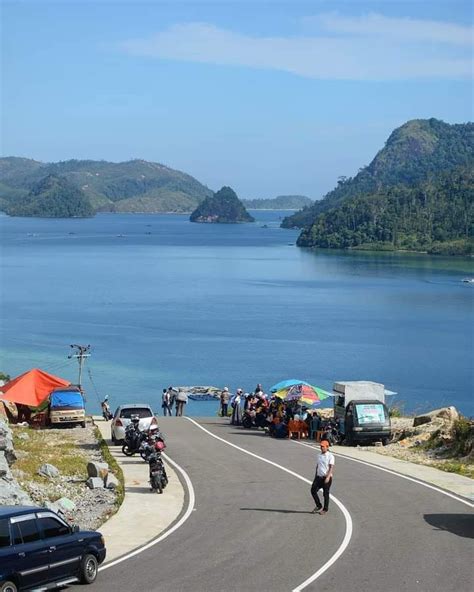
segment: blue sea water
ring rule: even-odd
[[[409,254],[301,250],[294,245],[298,232],[278,228],[284,212],[258,211],[253,225],[203,225],[189,223],[187,216],[102,214],[90,219],[37,219],[1,217],[1,370],[14,376],[36,366],[73,381],[77,381],[77,361],[67,358],[72,343],[92,345],[83,380],[88,397],[88,410],[97,413],[99,398],[108,393],[113,406],[125,402],[151,402],[159,409],[161,389],[169,385],[210,385],[251,390],[259,381],[267,388],[285,378],[301,378],[330,391],[335,380],[374,380],[399,393],[394,400],[411,412],[452,404],[469,416],[473,414],[473,309],[474,285],[461,282],[464,277],[474,275],[472,260]],[[213,402],[190,402],[186,412],[191,415],[214,415],[217,405]]]

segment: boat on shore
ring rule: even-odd
[[[175,390],[184,391],[187,395],[190,400],[199,401],[209,401],[218,399],[222,390],[216,387],[212,386],[181,386],[177,387],[174,387]]]

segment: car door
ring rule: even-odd
[[[49,550],[41,538],[35,514],[32,513],[10,518],[12,536],[13,542],[14,560],[17,566],[17,571],[20,588],[26,588],[36,586],[44,583],[48,581],[49,562]]]
[[[78,535],[72,532],[71,528],[57,516],[49,512],[38,512],[37,516],[42,538],[49,551],[49,581],[53,581],[65,579],[77,575],[82,553],[82,544]]]

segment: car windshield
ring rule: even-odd
[[[355,406],[356,410],[358,423],[361,425],[376,423],[384,423],[386,419],[385,409],[382,404],[356,404]]]
[[[138,415],[140,419],[152,417],[153,415],[152,411],[149,408],[143,407],[141,408],[125,408],[121,410],[120,415],[121,418],[130,419],[132,415]]]

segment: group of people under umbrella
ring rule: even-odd
[[[220,398],[220,416],[225,417],[230,416],[230,423],[237,426],[263,428],[272,436],[279,438],[284,438],[296,432],[298,436],[312,438],[314,434],[327,428],[328,432],[336,431],[333,426],[321,419],[320,415],[311,408],[331,396],[328,392],[305,381],[290,379],[275,384],[270,390],[270,395],[265,394],[260,383],[252,393],[244,393],[240,387],[233,396],[226,386],[222,392]]]

